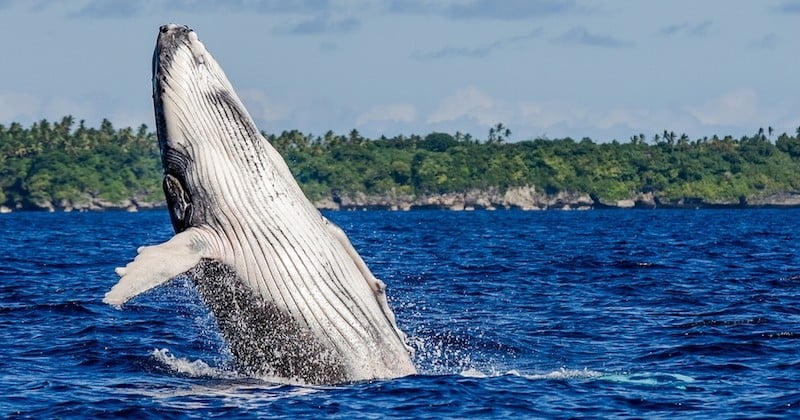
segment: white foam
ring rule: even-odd
[[[472,378],[486,378],[489,376],[488,375],[476,369],[472,368],[468,368],[460,373],[461,376]]]
[[[558,370],[542,374],[533,374],[519,375],[532,380],[559,380],[582,379],[597,378],[602,376],[601,372],[590,370],[586,368],[582,369],[568,369],[563,367]]]
[[[567,369],[563,367],[552,372],[542,373],[524,374],[514,369],[503,372],[493,371],[487,373],[475,368],[470,368],[463,370],[459,375],[472,378],[484,378],[506,376],[516,376],[531,380],[558,380],[581,379],[603,377],[602,373],[597,371],[586,369]]]
[[[154,349],[151,354],[153,358],[167,367],[175,373],[193,378],[234,379],[245,379],[249,380],[254,379],[262,383],[278,386],[287,385],[301,387],[308,387],[308,384],[298,379],[277,377],[268,375],[250,376],[243,375],[235,371],[212,367],[204,361],[199,359],[192,361],[188,359],[172,355],[168,349]],[[314,386],[317,388],[324,388],[326,387]]]
[[[695,382],[695,379],[687,375],[670,373],[654,373],[646,372],[644,373],[634,373],[612,374],[602,375],[601,379],[607,381],[619,383],[639,385],[654,386],[674,385],[680,388],[686,384]]]
[[[186,410],[202,410],[220,406],[229,407],[235,407],[246,410],[253,409],[259,410],[272,402],[283,399],[304,396],[321,391],[317,388],[305,387],[289,387],[285,385],[246,381],[214,381],[210,383],[195,383],[187,387],[181,386],[174,387],[136,388],[117,390],[115,391],[136,397],[142,396],[151,398],[161,406]]]
[[[488,378],[506,376],[515,376],[535,381],[550,380],[564,381],[571,380],[583,380],[604,381],[621,384],[640,386],[664,386],[682,389],[688,384],[696,381],[691,376],[674,373],[644,372],[638,373],[605,373],[587,368],[579,369],[570,369],[563,367],[550,372],[540,373],[522,373],[514,369],[503,372],[495,371],[486,372],[472,367],[459,372],[461,376],[471,378]]]
[[[177,373],[191,377],[229,378],[236,378],[237,376],[235,372],[215,368],[209,365],[205,362],[199,359],[191,361],[185,358],[177,357],[171,354],[168,349],[154,349],[151,354],[155,359]]]

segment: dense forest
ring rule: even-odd
[[[436,133],[367,139],[354,130],[345,136],[330,132],[317,136],[294,131],[264,135],[284,157],[309,198],[316,201],[351,194],[420,196],[485,190],[502,191],[517,187],[532,187],[546,195],[573,192],[589,195],[598,202],[613,202],[647,194],[660,203],[692,202],[734,204],[758,202],[758,198],[778,194],[794,194],[800,191],[800,133],[775,135],[771,128],[740,138],[711,136],[695,139],[666,130],[647,138],[643,133],[632,136],[628,141],[597,143],[588,138],[538,139],[508,142],[509,129],[498,123],[482,141],[461,133]],[[145,127],[115,129],[107,119],[94,129],[68,116],[58,122],[40,121],[26,128],[20,124],[0,125],[0,205],[7,209],[74,209],[146,207],[162,201],[160,164],[156,135]]]

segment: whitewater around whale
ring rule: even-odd
[[[175,235],[165,243],[139,248],[137,257],[125,267],[118,268],[119,282],[105,295],[104,302],[119,307],[132,298],[181,275],[190,277],[215,318],[220,331],[230,348],[238,369],[246,375],[267,376],[295,383],[326,384],[400,377],[416,373],[404,332],[399,329],[386,297],[384,284],[374,276],[342,230],[326,219],[306,198],[283,159],[259,131],[223,71],[191,28],[171,23],[160,28],[153,59],[153,95],[157,134],[164,172],[163,187]]]

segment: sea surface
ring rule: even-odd
[[[0,215],[0,379],[0,417],[29,418],[495,418],[643,417],[649,418],[793,418],[800,413],[800,210],[600,210],[581,212],[549,211],[542,212],[496,211],[331,212],[325,215],[343,227],[374,273],[387,283],[389,300],[415,351],[419,376],[334,386],[293,386],[237,375],[213,321],[187,280],[179,278],[114,310],[100,301],[117,279],[113,269],[133,259],[138,246],[163,242],[173,234],[165,211],[130,213],[16,213]]]

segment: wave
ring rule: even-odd
[[[150,353],[153,358],[171,371],[177,374],[194,378],[234,379],[241,378],[235,371],[214,367],[199,359],[192,361],[185,358],[173,356],[168,349],[163,348],[161,349],[155,349]]]
[[[513,376],[520,377],[531,380],[559,380],[580,379],[595,378],[603,376],[601,372],[590,370],[586,368],[582,369],[567,369],[563,367],[557,370],[545,373],[540,373],[524,374],[516,370],[510,370],[503,373],[493,372],[488,374],[474,368],[470,368],[465,370],[460,373],[461,376],[472,378],[484,378],[506,376]]]
[[[481,379],[486,378],[508,376],[519,377],[534,381],[551,380],[559,381],[576,380],[590,380],[641,386],[672,387],[683,389],[690,384],[696,383],[696,379],[687,375],[676,373],[651,372],[629,373],[605,373],[587,368],[581,369],[569,369],[563,367],[553,371],[542,373],[522,373],[516,370],[510,370],[504,373],[495,372],[487,374],[477,369],[470,368],[463,371],[459,374],[464,377]]]
[[[286,386],[309,387],[306,383],[295,379],[266,375],[253,376],[240,373],[235,370],[225,367],[214,367],[202,360],[198,359],[192,361],[186,358],[172,355],[168,349],[163,348],[161,349],[154,349],[151,353],[152,358],[165,367],[174,374],[191,378],[198,378],[232,380],[255,381],[262,385],[266,384],[278,386]]]

